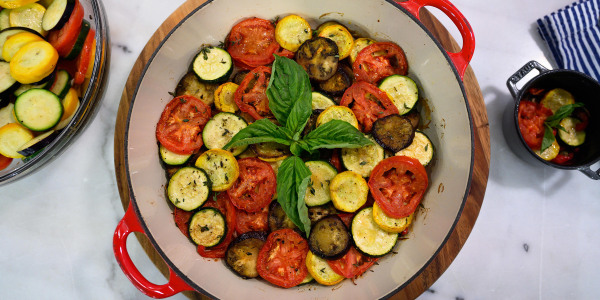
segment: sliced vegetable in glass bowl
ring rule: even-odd
[[[0,51],[4,60],[0,64],[0,160],[0,185],[14,181],[34,172],[61,154],[84,130],[96,113],[104,92],[110,55],[108,25],[104,8],[99,0],[56,0],[52,1],[0,1]],[[41,113],[42,119],[35,118],[36,111]]]

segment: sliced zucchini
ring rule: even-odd
[[[394,218],[387,215],[376,202],[373,205],[373,219],[376,224],[384,230],[389,232],[398,233],[402,233],[411,223],[413,219],[414,213],[407,217],[401,218]]]
[[[400,115],[403,115],[411,111],[416,104],[419,98],[419,92],[416,84],[410,77],[401,75],[393,75],[383,79],[379,87],[382,91],[386,92],[389,97],[398,109]]]
[[[78,57],[82,50],[88,35],[88,34],[91,29],[90,24],[85,18],[82,22],[80,31],[72,47],[69,51],[65,57],[65,59],[69,59],[70,60],[74,59]]]
[[[202,48],[193,60],[191,68],[201,82],[216,83],[224,82],[228,80],[233,71],[233,62],[231,57],[227,51],[221,48],[211,46],[207,46]]]
[[[12,103],[8,103],[8,105],[4,107],[0,108],[0,127],[10,123],[17,123],[16,119],[14,117],[14,104]]]
[[[0,32],[0,52],[3,47],[4,44],[8,38],[18,33],[25,32],[30,32],[38,35],[43,38],[43,36],[37,32],[31,29],[24,27],[7,27],[9,28],[2,29]]]
[[[77,91],[73,88],[70,88],[66,95],[62,100],[63,114],[58,124],[54,128],[57,130],[65,128],[73,118],[80,105],[80,103]]]
[[[331,260],[339,258],[346,254],[352,244],[352,239],[348,230],[348,229],[338,215],[331,215],[317,221],[311,228],[310,235],[308,239],[308,244],[311,252],[322,258]]]
[[[37,34],[35,34],[30,32],[24,31],[11,36],[7,39],[3,45],[2,50],[2,57],[6,62],[10,62],[14,55],[26,44],[35,41],[39,41],[44,39]]]
[[[60,100],[56,95],[49,91],[44,89],[30,89],[22,94],[16,99],[14,109],[15,117],[19,123],[31,130],[36,131],[43,131],[48,130],[55,126],[60,120],[63,114],[63,106]]]
[[[312,107],[313,111],[316,110],[324,110],[332,106],[336,106],[336,103],[328,97],[319,92],[312,92]]]
[[[63,99],[67,94],[71,86],[72,77],[71,76],[66,70],[61,69],[56,72],[56,75],[54,81],[50,87],[50,91],[57,95],[59,98]]]
[[[412,143],[407,147],[399,151],[395,155],[399,156],[403,155],[417,159],[423,166],[427,166],[433,158],[434,154],[434,148],[433,144],[427,136],[427,135],[420,131],[416,131]]]
[[[365,178],[370,176],[371,172],[379,162],[383,160],[385,155],[384,149],[370,136],[366,134],[366,137],[373,141],[373,144],[357,148],[345,148],[341,150],[341,156],[342,162],[345,168],[358,174]]]
[[[205,171],[194,167],[185,167],[180,169],[170,178],[167,189],[167,195],[170,201],[177,207],[187,211],[191,211],[201,206],[209,197],[211,190],[211,185],[210,180]]]
[[[269,228],[271,232],[279,229],[288,228],[293,229],[298,228],[293,222],[287,215],[281,206],[278,201],[272,201],[269,206],[268,222]]]
[[[218,84],[205,83],[200,81],[196,75],[192,72],[187,72],[178,83],[175,92],[175,96],[188,95],[194,96],[202,101],[206,104],[210,106],[214,103],[214,95],[215,91],[218,87]]]
[[[358,129],[359,127],[357,119],[353,111],[349,108],[345,106],[334,105],[326,109],[320,113],[317,119],[317,127],[329,121],[334,120],[338,120],[345,121],[349,123],[353,126]]]
[[[315,255],[310,251],[309,251],[306,257],[306,265],[309,273],[318,283],[329,286],[334,285],[344,280],[345,277],[335,272],[330,266],[327,260]]]
[[[0,100],[5,105],[1,105],[0,107],[4,107],[4,106],[8,105],[9,100],[12,93],[17,89],[18,89],[21,84],[16,81],[10,74],[10,64],[4,61],[0,61],[0,98],[3,100]]]
[[[12,9],[9,15],[9,22],[11,27],[26,27],[36,31],[45,36],[46,32],[42,27],[42,20],[44,15],[46,11],[46,8],[40,4],[36,3],[30,3],[19,7]]]
[[[296,62],[303,67],[311,79],[320,80],[318,81],[326,80],[333,76],[336,72],[339,60],[339,54],[337,45],[333,40],[320,37],[316,37],[306,41],[301,45],[296,53]]]
[[[11,10],[12,9],[2,9],[0,12],[0,30],[3,30],[10,27],[9,15]]]
[[[349,56],[354,42],[354,39],[352,35],[346,28],[346,27],[340,24],[332,24],[323,28],[322,28],[318,34],[319,37],[323,37],[332,40],[336,43],[339,53],[339,59],[341,60]]]
[[[235,273],[245,279],[250,278],[255,278],[259,276],[256,268],[258,259],[258,254],[265,242],[267,237],[267,233],[262,231],[250,231],[239,236],[230,243],[225,254],[225,262]]]
[[[49,89],[53,82],[55,77],[55,72],[53,72],[53,73],[45,78],[39,82],[32,84],[23,84],[19,86],[15,91],[14,89],[13,95],[18,97],[20,95],[24,92],[31,89],[36,88],[45,89]]]
[[[581,121],[575,118],[571,117],[567,117],[563,119],[559,122],[560,127],[558,131],[558,135],[563,142],[570,146],[575,146],[573,147],[579,146],[585,142],[586,136],[586,131],[578,131],[574,128],[576,128],[577,124],[581,123]]]
[[[351,68],[344,64],[338,64],[338,68],[334,75],[328,79],[324,81],[318,82],[319,89],[328,94],[334,96],[338,96],[343,94],[347,88],[351,86],[353,82],[354,74]]]
[[[34,136],[31,131],[16,123],[10,123],[0,127],[0,154],[10,158],[23,158],[24,156],[18,152],[21,146],[28,142],[34,138]]]
[[[350,52],[350,57],[351,63],[354,63],[359,52],[367,46],[376,42],[375,40],[368,38],[363,38],[365,37],[361,38],[355,39]]]
[[[32,155],[41,150],[52,142],[57,137],[59,132],[54,130],[51,130],[37,136],[21,146],[17,152],[22,155],[27,157]]]
[[[396,114],[393,114],[376,120],[373,125],[371,134],[378,144],[384,148],[395,153],[405,148],[411,144],[415,135],[415,129],[412,125],[411,121],[407,118]]]
[[[159,145],[159,151],[162,162],[163,162],[168,165],[174,166],[178,166],[183,165],[188,162],[190,158],[192,155],[191,154],[187,155],[178,154],[171,151],[166,148],[162,145]]]
[[[311,224],[315,225],[314,224],[321,219],[330,215],[334,215],[338,213],[338,212],[331,202],[328,203],[324,205],[308,207],[308,214],[310,221],[311,219]]]
[[[547,92],[544,96],[540,102],[543,106],[550,109],[554,114],[562,106],[570,104],[574,104],[575,102],[573,95],[569,92],[563,89],[559,88],[555,88]]]
[[[204,144],[208,149],[222,149],[232,138],[235,135],[241,130],[247,127],[246,121],[242,118],[234,114],[226,112],[221,112],[212,117],[205,126],[202,133]],[[228,149],[235,157],[246,150],[247,145],[235,147]]]
[[[212,149],[205,152],[199,156],[195,163],[196,167],[204,170],[208,176],[212,184],[211,187],[213,191],[223,191],[232,186],[239,176],[239,166],[234,156],[228,151],[220,149]]]
[[[354,243],[359,251],[368,256],[375,257],[379,257],[390,253],[398,240],[398,233],[388,232],[379,227],[373,218],[373,207],[367,207],[357,213],[352,220],[351,227],[351,233]]]
[[[75,6],[75,0],[53,0],[51,4],[46,8],[46,11],[42,19],[42,30],[48,31],[53,29],[58,30],[62,28],[66,23],[68,21]]]
[[[208,247],[212,247],[217,245],[223,241],[227,232],[227,224],[224,216],[218,208],[210,207],[206,207],[201,209],[193,215],[189,223],[189,235],[193,242],[201,246]]]
[[[310,178],[304,200],[307,206],[319,206],[328,203],[331,199],[329,188],[330,182],[338,173],[336,169],[330,163],[323,161],[309,161],[304,163],[312,173]]]
[[[214,103],[216,108],[221,111],[225,112],[234,113],[240,110],[235,102],[234,97],[235,92],[239,86],[238,84],[231,82],[226,82],[221,85],[215,90],[214,97]]]
[[[369,188],[365,179],[359,174],[352,171],[346,171],[341,173],[340,173],[334,177],[330,184],[330,192],[333,203],[336,209],[346,212],[355,212],[366,203],[369,191]]]
[[[264,161],[271,162],[282,160],[286,158],[290,155],[289,147],[278,143],[272,142],[261,143],[253,144],[253,149],[257,155],[257,157]]]
[[[275,39],[283,48],[293,52],[297,51],[301,44],[312,37],[312,30],[309,23],[303,18],[297,15],[292,14],[280,19],[277,23],[275,30]]]

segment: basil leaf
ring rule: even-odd
[[[575,108],[581,107],[585,104],[579,102],[577,103],[562,106],[551,116],[546,119],[545,123],[551,127],[557,127],[561,120],[571,115],[573,112]]]
[[[544,135],[541,146],[540,153],[544,152],[546,149],[550,147],[555,140],[555,137],[552,129],[550,126],[546,125]]]
[[[310,81],[308,75],[303,68],[294,61],[288,58],[275,55],[275,60],[273,64],[272,73],[266,93],[269,99],[269,107],[271,111],[280,124],[284,124],[293,134],[293,139],[298,140],[300,135],[308,120],[312,112],[312,97]]]
[[[278,127],[274,123],[267,119],[260,119],[249,125],[245,128],[241,130],[232,138],[230,142],[225,145],[222,149],[228,149],[231,147],[267,142],[274,142],[290,146],[291,140],[291,133],[286,128]]]
[[[339,120],[332,120],[321,125],[307,135],[299,145],[309,152],[322,148],[356,148],[372,144],[372,142],[367,138],[357,129],[347,122]]]
[[[277,172],[277,200],[287,215],[294,223],[302,231],[308,236],[310,232],[310,220],[308,217],[308,210],[304,201],[306,190],[311,176],[311,172],[300,158],[296,156],[290,156],[283,161]]]

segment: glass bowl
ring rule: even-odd
[[[100,0],[79,0],[84,8],[84,19],[88,20],[91,26],[95,31],[96,46],[92,74],[86,89],[81,91],[80,105],[68,125],[62,129],[50,144],[49,144],[36,154],[22,159],[13,159],[12,163],[6,168],[0,171],[0,186],[19,179],[33,173],[60,155],[85,129],[96,114],[100,105],[104,93],[108,70],[110,54],[110,47],[108,23],[103,5]]]

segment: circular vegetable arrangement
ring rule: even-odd
[[[401,47],[392,42],[353,36],[345,26],[333,21],[324,23],[313,30],[306,19],[296,15],[289,15],[275,21],[252,17],[235,24],[221,46],[204,45],[193,59],[190,69],[177,84],[174,97],[166,106],[157,124],[156,133],[160,156],[168,178],[167,193],[176,225],[198,248],[199,256],[222,259],[232,271],[244,278],[261,278],[277,286],[288,288],[312,281],[325,285],[337,284],[346,278],[356,279],[394,249],[402,235],[406,234],[428,187],[427,167],[433,158],[434,147],[427,135],[421,131],[417,83],[408,76],[408,63]]]
[[[84,9],[79,0],[56,0],[52,1],[0,1],[0,59],[0,136],[0,170],[9,166],[15,158],[27,160],[38,153],[55,139],[60,131],[66,127],[73,117],[79,106],[79,97],[86,89],[92,74],[95,45],[95,31],[84,17]]]

